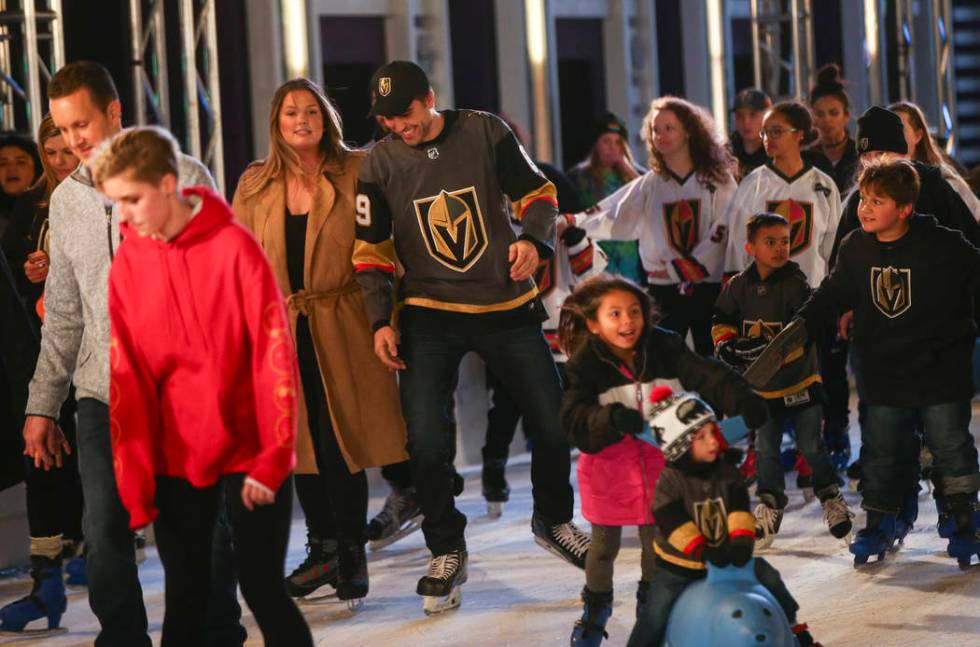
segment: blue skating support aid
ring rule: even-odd
[[[849,546],[849,550],[854,556],[854,563],[855,567],[866,564],[872,556],[877,555],[878,562],[884,559],[886,553],[893,549],[897,540],[896,531],[896,517],[892,515],[885,515],[877,528],[873,529],[866,528],[859,531],[854,540]]]
[[[755,575],[753,558],[743,567],[732,566],[721,568],[708,565],[708,577],[690,584],[676,601],[670,614],[664,647],[689,647],[710,645],[714,647],[747,647],[751,646],[794,647],[798,644],[784,613],[770,592],[759,583]]]

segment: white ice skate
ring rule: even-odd
[[[423,518],[421,511],[412,493],[394,488],[387,498],[382,510],[369,522],[367,529],[368,544],[371,551],[380,550],[408,535],[420,529]]]
[[[504,501],[486,501],[487,509],[487,515],[489,518],[496,519],[500,518],[502,516]]]
[[[419,582],[417,586],[417,593],[423,597],[423,609],[426,615],[431,615],[457,608],[461,603],[461,585],[467,581],[467,552],[463,550],[457,550],[442,555],[434,556],[430,561],[428,572]]]
[[[771,507],[764,502],[757,505],[754,514],[756,521],[756,541],[755,546],[756,550],[760,550],[768,548],[771,546],[779,529],[783,514],[783,510],[778,508]]]

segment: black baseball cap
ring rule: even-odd
[[[904,128],[900,116],[894,112],[878,106],[872,106],[858,118],[856,141],[859,154],[870,152],[892,152],[904,155],[908,153],[907,143],[904,137]]]
[[[374,116],[392,117],[404,114],[413,100],[427,93],[430,88],[430,82],[423,69],[412,61],[397,60],[388,63],[377,70],[372,77],[370,83],[372,105],[369,115]]]
[[[772,102],[769,96],[764,92],[758,88],[750,87],[742,90],[736,94],[730,112],[734,112],[741,108],[749,108],[756,111],[762,111],[766,110],[772,106]]]
[[[621,136],[624,140],[628,141],[628,134],[625,122],[615,114],[611,112],[606,112],[597,119],[593,126],[593,141],[595,141],[604,134],[611,133]]]

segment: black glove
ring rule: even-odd
[[[715,356],[720,360],[735,370],[739,372],[743,371],[746,367],[745,363],[741,361],[736,352],[735,345],[736,340],[732,338],[718,344],[715,349]]]
[[[750,364],[756,360],[769,343],[768,339],[764,337],[743,337],[735,340],[734,347],[734,353],[739,360],[745,365]]]
[[[741,567],[746,565],[752,557],[754,545],[754,540],[752,537],[740,536],[730,540],[728,554],[730,560],[733,565]]]
[[[611,417],[614,428],[621,433],[625,435],[637,435],[643,432],[644,422],[642,414],[637,410],[629,408],[625,406],[619,406],[613,410]]]
[[[702,557],[704,561],[708,562],[717,567],[725,567],[729,565],[731,561],[729,554],[729,543],[727,538],[718,546],[705,546],[702,551]]]
[[[739,405],[738,410],[744,421],[747,428],[752,429],[757,429],[764,425],[769,419],[769,415],[768,406],[763,398],[757,395],[753,394],[744,398]]]

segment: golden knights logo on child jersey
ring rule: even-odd
[[[809,202],[801,202],[791,199],[766,202],[766,211],[783,216],[788,221],[790,228],[790,256],[795,256],[809,247],[812,238],[813,224],[813,204]]]
[[[669,243],[679,254],[686,255],[691,253],[699,240],[701,203],[699,199],[692,199],[663,204],[663,217]]]
[[[488,245],[487,235],[475,188],[471,187],[449,192],[443,190],[436,196],[418,199],[413,201],[423,239],[430,255],[444,266],[459,272],[465,272],[482,256]]]
[[[706,544],[713,547],[720,545],[728,534],[727,521],[728,516],[726,510],[724,500],[720,497],[716,497],[694,502],[694,520],[695,524],[705,538]]]
[[[911,306],[911,269],[899,269],[890,267],[872,267],[870,277],[871,283],[872,301],[880,312],[890,318],[895,318],[905,313]]]
[[[783,326],[782,322],[769,322],[761,320],[743,320],[742,327],[742,336],[751,338],[758,337],[764,337],[770,340],[776,337],[782,330]]]

